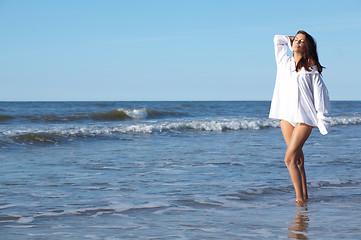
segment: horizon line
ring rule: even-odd
[[[0,102],[271,102],[271,100],[0,100]],[[353,102],[361,101],[361,100],[353,100],[347,99],[349,100],[342,99],[339,99],[335,100],[329,100],[332,102],[350,102],[355,101]]]

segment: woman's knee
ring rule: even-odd
[[[297,165],[296,160],[291,158],[286,158],[285,156],[284,161],[286,165],[286,166],[290,166]]]
[[[292,151],[288,151],[287,149],[284,159],[285,163],[288,166],[293,165],[297,165],[298,163],[299,157],[296,155],[298,155],[297,152]]]

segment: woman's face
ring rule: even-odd
[[[306,47],[306,36],[303,34],[300,33],[296,35],[293,42],[292,46],[293,52],[303,53],[305,51]]]

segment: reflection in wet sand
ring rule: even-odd
[[[303,240],[308,239],[307,235],[307,231],[309,219],[308,214],[307,204],[304,203],[302,206],[298,206],[297,210],[296,215],[288,228],[289,232],[288,233],[288,238],[291,239],[299,239]]]

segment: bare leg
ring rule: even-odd
[[[302,202],[308,198],[306,176],[304,168],[304,156],[302,150],[303,145],[309,136],[313,128],[305,124],[298,124],[294,127],[286,121],[281,120],[281,127],[284,138],[287,145],[288,146],[285,157],[285,161],[289,171],[296,193],[296,200]]]
[[[304,165],[304,155],[301,149],[301,156],[298,161],[297,164],[298,167],[300,171],[301,176],[302,184],[303,195],[305,200],[308,199],[307,185],[306,176]],[[295,127],[286,121],[282,120],[281,121],[280,123],[284,139],[287,146],[288,146],[291,139],[294,128]]]
[[[298,167],[300,171],[302,182],[302,187],[304,200],[307,200],[308,198],[307,183],[305,170],[304,165],[304,155],[302,149],[301,151],[301,156],[299,160],[298,161]]]

